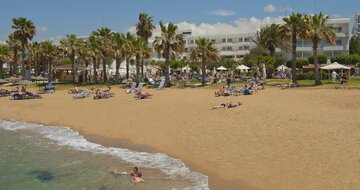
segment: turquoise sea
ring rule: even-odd
[[[129,189],[134,190],[156,190],[187,189],[208,190],[208,177],[199,173],[190,171],[183,162],[177,159],[173,158],[161,153],[154,153],[138,152],[126,149],[119,148],[105,147],[101,145],[89,142],[77,132],[65,127],[45,126],[31,123],[0,121],[0,190],[70,190],[125,190]],[[143,173],[143,177],[146,182],[141,184],[132,184],[130,176],[121,173],[131,171],[134,166],[139,167]]]

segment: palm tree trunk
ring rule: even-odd
[[[129,65],[130,59],[127,59],[126,62],[126,79],[129,79]]]
[[[88,70],[85,70],[85,81],[86,83],[89,82],[88,74]],[[85,65],[88,69],[89,63],[89,61],[85,61]]]
[[[137,85],[140,81],[140,58],[137,57],[136,60],[136,79]]]
[[[9,66],[9,73],[11,77],[13,74],[13,64],[10,63]]]
[[[297,35],[295,34],[291,35],[293,36],[292,39],[292,79],[293,83],[297,84],[296,71],[296,55],[297,43],[296,45],[297,41]]]
[[[48,80],[51,81],[52,79],[52,62],[50,59],[48,64],[49,66],[48,76]]]
[[[13,73],[11,73],[17,75],[18,73],[18,54],[17,56],[18,52],[17,49],[14,49],[14,53],[13,51],[14,55],[14,56],[13,60],[14,62],[13,69]]]
[[[313,54],[314,60],[315,74],[314,72],[315,85],[321,85],[320,77],[319,74],[319,70],[318,59],[317,55],[318,43],[317,41],[313,41]]]
[[[202,67],[202,85],[205,85],[206,83],[206,73],[205,60],[203,60],[201,65]]]
[[[103,82],[107,82],[107,78],[106,67],[106,58],[103,58]]]
[[[144,79],[144,59],[142,59],[141,64],[141,78]]]
[[[170,75],[169,71],[170,69],[169,56],[166,57],[165,66],[166,64],[165,69],[165,85],[166,87],[170,87],[171,86],[170,79]]]
[[[97,59],[95,58],[93,58],[93,63],[94,77],[94,82],[97,83],[98,82],[97,79]]]
[[[275,48],[269,48],[269,52],[271,57],[274,57],[275,53]]]
[[[120,59],[116,59],[116,71],[115,76],[116,74],[115,82],[118,83],[119,82],[119,78],[120,72],[119,74],[120,64],[121,64]]]
[[[3,78],[3,62],[0,62],[0,79]]]
[[[72,82],[75,83],[75,78],[76,74],[75,71],[76,73],[75,68],[75,50],[72,50],[71,56],[72,70]]]
[[[22,50],[22,75],[24,81],[25,78],[25,55],[26,57],[25,52],[25,46],[23,45],[21,52]]]

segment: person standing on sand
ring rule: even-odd
[[[336,79],[338,75],[335,70],[334,72],[333,70],[332,75],[332,79],[334,84],[336,81]]]

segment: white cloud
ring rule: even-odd
[[[39,28],[38,26],[38,30],[37,28],[38,32],[42,33],[46,33],[48,30],[49,29],[45,26],[40,26]]]
[[[225,17],[227,16],[231,16],[237,14],[233,11],[229,10],[218,9],[220,10],[215,10],[209,13],[212,15]]]
[[[213,23],[215,24],[207,23],[203,23],[199,24],[191,23],[184,21],[176,24],[178,27],[179,31],[191,30],[192,34],[196,36],[215,35],[239,34],[250,33],[255,33],[262,25],[266,25],[274,23],[282,23],[282,17],[268,17],[261,19],[254,17],[249,18],[240,18],[236,20],[232,24],[224,23]],[[157,25],[152,37],[160,35],[160,28],[159,25]],[[134,25],[127,30],[131,33],[136,33],[136,29]]]
[[[278,7],[272,4],[269,4],[264,7],[264,11],[270,13],[285,12],[291,12],[294,10],[290,7]]]

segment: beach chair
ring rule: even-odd
[[[143,87],[144,83],[139,83],[138,87],[134,89],[137,91],[141,90]]]
[[[241,90],[237,90],[235,85],[234,84],[230,84],[230,88],[231,94],[236,96],[240,94],[241,92]]]
[[[132,83],[131,87],[128,89],[124,91],[128,94],[133,93],[134,93],[136,89],[136,83]]]
[[[162,89],[163,89],[165,84],[165,80],[161,80],[161,81],[157,89],[161,90]]]
[[[50,79],[44,88],[44,92],[47,93],[53,93],[55,90],[55,86],[54,86],[52,81]]]
[[[73,96],[74,101],[76,99],[82,99],[90,96],[91,92],[91,91],[82,90],[78,95]]]

